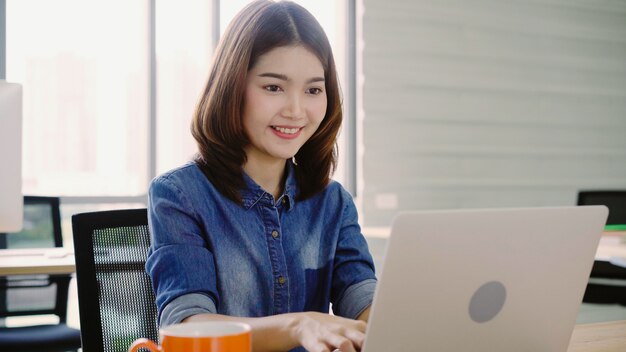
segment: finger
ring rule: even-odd
[[[362,348],[364,343],[365,337],[365,333],[362,332],[357,330],[354,330],[348,329],[345,334],[346,338],[350,339],[354,345],[360,349]]]
[[[334,333],[328,333],[326,336],[325,342],[332,347],[339,349],[343,352],[356,352],[355,348],[352,341],[348,338],[342,335]]]
[[[332,349],[328,347],[328,345],[320,341],[315,341],[317,342],[309,343],[303,343],[302,345],[307,351],[312,352],[330,352],[333,350]]]
[[[357,352],[357,350],[355,346],[353,345],[352,341],[346,339],[342,344],[338,346],[338,349],[342,352]]]

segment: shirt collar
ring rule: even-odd
[[[249,209],[260,201],[267,204],[271,204],[273,200],[273,196],[264,190],[249,176],[242,170],[244,180],[246,187],[240,191],[244,208]],[[276,201],[277,206],[281,201],[289,212],[293,207],[298,190],[295,174],[294,166],[291,160],[288,160],[286,167],[287,176],[283,193]]]

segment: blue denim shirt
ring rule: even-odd
[[[151,277],[156,296],[160,326],[179,322],[188,316],[200,313],[218,313],[232,316],[257,317],[284,313],[309,311],[328,312],[331,302],[334,314],[354,319],[371,304],[376,282],[373,261],[359,226],[356,209],[351,196],[339,183],[331,182],[323,191],[308,199],[301,201],[296,200],[298,189],[293,170],[294,166],[290,161],[283,195],[276,200],[244,173],[247,188],[242,190],[243,206],[224,197],[208,180],[194,162],[159,176],[151,184],[149,194],[149,223],[152,241],[146,268]]]

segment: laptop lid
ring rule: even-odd
[[[605,206],[501,209],[416,212],[400,214],[394,221],[371,313],[363,351],[566,351],[593,263],[595,254],[608,212]]]

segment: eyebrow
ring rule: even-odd
[[[262,77],[267,77],[279,79],[285,81],[289,81],[290,79],[285,75],[276,73],[268,72],[266,73],[262,73],[257,76]],[[305,83],[323,82],[325,81],[324,77],[314,77],[310,79]]]

